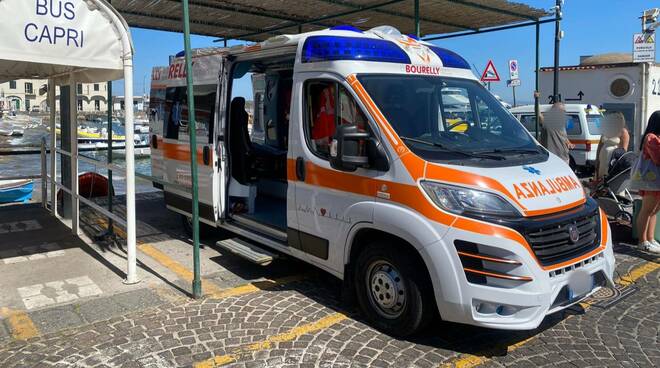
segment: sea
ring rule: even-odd
[[[41,125],[25,129],[23,136],[0,136],[0,149],[3,153],[0,157],[0,178],[5,177],[41,175],[41,159],[40,154],[26,155],[6,155],[5,152],[19,149],[19,146],[28,145],[34,145],[34,149],[39,150],[42,138],[45,137],[48,145],[50,141],[50,134],[47,128],[49,121],[49,117],[43,117]],[[151,157],[140,157],[135,159],[136,172],[151,176]],[[113,184],[116,194],[120,195],[125,193],[126,187],[124,173],[113,172]],[[79,174],[87,172],[95,172],[107,176],[108,172],[103,167],[80,161],[79,166]],[[155,191],[151,182],[136,178],[136,193]],[[94,152],[82,152],[79,154],[106,163],[108,155],[106,151],[98,151]],[[125,158],[115,153],[113,157],[113,163],[119,166],[125,166]],[[124,134],[122,123],[114,123],[113,128],[114,133],[120,135]],[[107,122],[86,122],[79,124],[94,127],[106,126]],[[57,154],[58,182],[61,178],[60,167],[60,155]],[[47,167],[50,172],[50,158],[47,154]],[[58,148],[61,145],[58,139]]]

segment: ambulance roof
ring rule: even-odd
[[[455,69],[451,74],[460,74],[456,76],[474,78],[469,63],[457,53],[417,39],[412,36],[402,34],[395,28],[388,26],[381,26],[366,31],[362,31],[350,26],[341,26],[318,31],[289,35],[275,36],[260,43],[247,46],[235,46],[229,49],[229,54],[237,56],[280,48],[294,49],[297,55],[296,62],[304,70],[330,69],[343,75],[341,66],[342,62],[351,62],[352,73],[367,72],[397,73],[435,75],[446,74],[447,69]],[[381,64],[375,69],[373,62]],[[360,68],[360,64],[365,68]]]

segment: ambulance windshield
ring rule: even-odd
[[[357,76],[361,83],[397,133],[410,149],[421,157],[431,160],[493,160],[504,161],[526,155],[528,159],[534,156],[545,156],[545,151],[541,150],[525,129],[502,105],[499,101],[477,82],[472,80],[414,75],[369,75]]]

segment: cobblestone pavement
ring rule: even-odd
[[[240,367],[374,367],[503,366],[600,367],[604,366],[647,367],[660,365],[660,345],[658,339],[660,321],[659,272],[651,257],[622,247],[618,249],[618,272],[622,275],[648,265],[636,285],[640,290],[608,309],[575,307],[549,317],[537,331],[517,333],[484,329],[441,322],[437,322],[424,333],[409,341],[394,339],[375,330],[361,322],[359,315],[341,305],[338,283],[327,276],[314,275],[300,281],[264,288],[257,282],[247,289],[194,301],[184,298],[161,298],[161,303],[146,304],[142,309],[119,314],[111,319],[85,322],[80,326],[50,333],[24,341],[0,336],[0,367],[209,367],[225,365]]]

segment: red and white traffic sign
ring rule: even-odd
[[[517,79],[519,78],[519,74],[518,61],[514,59],[513,60],[509,60],[509,67],[510,79],[513,80]]]
[[[499,82],[500,78],[498,73],[492,61],[493,60],[489,60],[487,65],[481,77],[481,81],[484,82]]]

